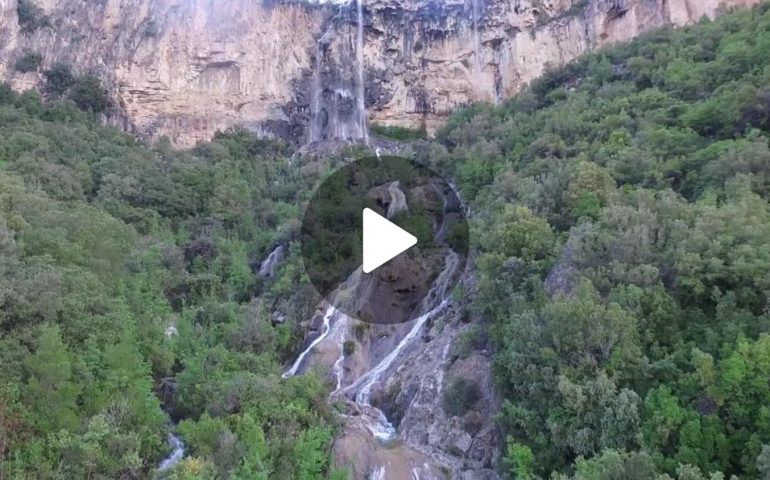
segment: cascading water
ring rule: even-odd
[[[404,211],[408,211],[408,207],[405,195],[401,189],[400,182],[396,181],[391,183],[388,188],[388,192],[390,197],[390,201],[387,212],[387,218],[392,218],[399,213]]]
[[[315,49],[315,54],[313,75],[311,83],[311,111],[310,132],[309,141],[314,142],[322,140],[323,129],[321,104],[322,90],[322,55],[321,42],[317,41]]]
[[[259,270],[259,275],[266,278],[271,277],[275,274],[276,266],[284,259],[285,253],[285,246],[282,244],[276,247],[260,265]]]
[[[337,139],[347,141],[363,140],[368,145],[368,132],[365,93],[364,54],[364,16],[362,0],[356,0],[357,20],[355,46],[355,56],[347,49],[341,58],[328,58],[340,64],[333,67],[324,72],[324,47],[334,41],[335,27],[340,19],[350,12],[351,4],[341,5],[336,15],[329,20],[325,31],[316,42],[314,57],[314,66],[310,83],[310,116],[308,142],[315,142],[327,139]],[[344,78],[337,77],[334,72],[347,71],[347,67],[351,67],[351,76]]]
[[[368,133],[367,118],[365,102],[364,62],[364,21],[362,0],[356,0],[357,8],[357,27],[356,50],[357,86],[357,113],[361,137],[368,145]]]
[[[306,362],[308,355],[324,341],[332,343],[338,347],[339,355],[330,368],[334,389],[330,394],[329,402],[342,400],[355,404],[355,415],[340,414],[353,429],[363,429],[379,441],[388,444],[383,448],[391,448],[398,431],[381,410],[372,405],[373,394],[377,388],[381,388],[391,372],[399,365],[405,353],[413,350],[414,344],[429,321],[446,310],[449,303],[447,298],[452,281],[461,259],[453,250],[447,250],[442,271],[435,280],[430,290],[423,300],[422,308],[428,312],[414,320],[409,330],[386,356],[362,374],[355,367],[355,359],[350,371],[345,371],[346,359],[344,344],[350,334],[353,320],[332,307],[327,307],[321,333],[298,357],[292,366],[283,374],[284,378],[297,374]],[[335,294],[335,302],[351,306],[368,298],[371,278],[363,275],[359,267]],[[387,185],[390,198],[387,215],[391,216],[408,209],[406,197],[398,181]],[[441,189],[436,188],[436,192],[443,200],[442,221],[433,226],[437,233],[444,237],[444,225],[448,207],[448,200]],[[426,464],[419,466],[413,464],[410,468],[412,478],[420,478],[420,471],[430,472],[431,467]],[[387,466],[380,465],[368,473],[385,479]],[[442,362],[445,363],[450,348],[448,343],[444,348]],[[443,373],[439,383],[443,383]],[[355,376],[350,378],[352,372]]]
[[[281,377],[286,378],[296,375],[306,356],[320,343],[328,336],[331,330],[331,322],[337,311],[333,306],[329,305],[324,313],[323,322],[321,333],[298,357],[294,363]]]
[[[356,391],[355,402],[360,405],[370,406],[370,399],[373,386],[380,382],[383,374],[390,368],[394,361],[401,353],[418,335],[427,321],[447,307],[448,301],[444,300],[440,304],[418,318],[409,332],[394,349],[378,364],[361,377],[345,390]],[[429,302],[445,296],[452,277],[458,264],[459,256],[451,250],[446,259],[445,268],[438,277],[425,301]]]
[[[177,436],[173,434],[169,434],[169,443],[173,449],[171,454],[162,461],[158,467],[158,471],[165,471],[172,468],[184,458],[185,454],[185,447],[181,439]]]
[[[481,71],[480,48],[480,41],[478,29],[478,0],[473,0],[473,5],[472,9],[473,17],[473,34],[474,56],[474,72],[477,76]]]
[[[339,317],[334,326],[334,330],[331,337],[339,347],[340,351],[340,355],[331,368],[335,379],[335,388],[331,395],[332,396],[342,388],[343,372],[343,363],[345,358],[345,354],[343,346],[348,332],[350,317],[340,313]]]

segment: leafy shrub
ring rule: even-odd
[[[33,52],[27,52],[15,62],[14,68],[18,71],[22,73],[26,73],[30,72],[37,71],[40,66],[42,62],[42,57],[39,53]]]
[[[96,113],[102,113],[110,107],[110,98],[99,78],[91,74],[79,76],[74,73],[70,65],[60,62],[44,72],[46,83],[46,92],[53,98],[66,96],[71,99],[81,110]]]
[[[464,359],[471,355],[473,351],[482,349],[486,345],[487,339],[487,335],[483,328],[478,325],[473,325],[459,334],[455,342],[452,347],[452,357],[456,359]]]
[[[415,129],[397,126],[388,126],[373,124],[369,127],[371,133],[379,136],[395,140],[404,141],[425,139],[427,135],[424,129]]]
[[[44,75],[46,82],[46,92],[55,96],[60,96],[66,93],[73,84],[77,81],[70,65],[64,63],[58,62],[50,69],[45,71]]]
[[[455,416],[461,416],[471,409],[481,397],[481,393],[479,387],[475,381],[467,379],[463,377],[455,377],[448,382],[443,393],[443,408],[449,414]]]
[[[18,0],[17,5],[17,10],[18,22],[23,33],[31,33],[40,28],[50,26],[50,20],[41,8],[29,0]]]
[[[160,32],[159,26],[155,20],[151,19],[146,22],[142,31],[144,36],[151,37],[156,37]]]
[[[363,341],[367,333],[370,331],[371,327],[369,323],[363,322],[358,322],[354,327],[354,335],[359,341]]]
[[[110,99],[105,89],[98,78],[92,75],[86,75],[77,79],[71,89],[69,96],[81,110],[97,113],[104,112],[110,105]]]
[[[343,344],[343,355],[347,357],[351,355],[355,352],[356,346],[355,342],[351,340],[346,340]]]

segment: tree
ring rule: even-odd
[[[56,96],[60,96],[66,93],[72,85],[76,83],[76,78],[72,71],[71,66],[60,62],[53,65],[51,69],[45,71],[44,76],[46,80],[46,91],[52,95]]]
[[[109,107],[111,102],[108,94],[101,82],[95,75],[85,75],[73,81],[71,90],[69,96],[81,110],[96,113],[104,113]]]
[[[61,338],[58,326],[47,324],[41,327],[36,350],[25,363],[29,378],[26,388],[25,398],[36,415],[34,422],[37,429],[44,434],[52,433],[61,429],[68,430],[75,430],[78,426],[77,407],[76,403],[79,392],[79,387],[73,379],[71,357]]]

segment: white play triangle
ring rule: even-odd
[[[368,274],[416,244],[417,238],[388,220],[371,209],[365,208],[363,212],[363,272]]]

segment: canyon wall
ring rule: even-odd
[[[41,71],[59,61],[70,63],[79,71],[99,74],[115,99],[114,113],[106,120],[147,138],[167,136],[178,146],[189,146],[235,124],[302,142],[334,136],[356,136],[344,123],[356,105],[356,30],[358,21],[355,5],[290,3],[279,0],[113,0],[85,3],[79,0],[21,0],[42,8],[47,21],[33,31],[19,25],[17,0],[0,0],[0,78],[20,90],[42,83],[41,72],[20,73],[13,68],[17,59],[31,51],[43,56]],[[363,0],[365,102],[370,123],[436,130],[454,108],[477,100],[499,101],[512,95],[550,66],[562,64],[589,50],[608,43],[625,40],[662,25],[684,25],[727,8],[755,4],[757,0]]]

